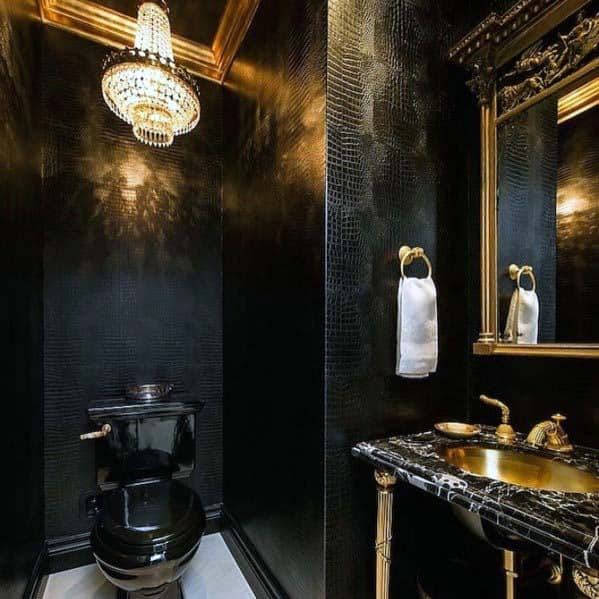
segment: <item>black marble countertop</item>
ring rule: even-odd
[[[560,554],[586,567],[599,568],[599,493],[568,493],[524,488],[467,473],[445,462],[437,453],[443,446],[472,444],[505,448],[495,437],[493,427],[483,427],[482,433],[473,440],[454,440],[446,438],[433,431],[360,443],[352,449],[353,455],[366,461],[377,469],[395,473],[398,479],[478,514],[485,519],[541,546],[550,552]],[[534,452],[538,455],[570,464],[599,476],[599,451],[578,447],[571,454],[563,455],[532,449],[524,443],[522,434],[508,448],[518,451]]]

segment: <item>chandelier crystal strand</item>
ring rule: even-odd
[[[145,2],[139,7],[138,14],[137,27],[135,43],[135,47],[150,53],[154,53],[174,61],[172,46],[170,24],[167,12],[159,5],[152,2]]]
[[[175,136],[191,131],[199,121],[201,109],[196,81],[186,70],[176,64],[173,57],[171,34],[166,5],[162,0],[145,0],[139,6],[135,47],[111,53],[105,60],[102,87],[104,99],[113,112],[120,118],[132,126],[135,137],[141,142],[158,147],[171,146]]]

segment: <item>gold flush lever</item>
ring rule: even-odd
[[[510,410],[508,406],[499,400],[481,394],[480,399],[483,403],[500,408],[502,413],[502,419],[501,424],[497,426],[495,433],[500,440],[500,441],[509,443],[516,438],[516,434],[510,423]]]
[[[96,431],[80,435],[80,439],[83,440],[97,439],[104,438],[108,436],[112,429],[110,424],[104,424],[99,431]]]

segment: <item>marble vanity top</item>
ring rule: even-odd
[[[360,443],[352,449],[353,455],[368,462],[377,469],[395,473],[398,479],[466,509],[543,547],[550,552],[560,554],[582,565],[599,569],[599,493],[568,493],[525,488],[467,473],[445,462],[436,452],[446,446],[483,445],[487,447],[506,448],[496,438],[492,427],[483,427],[482,433],[473,440],[454,440],[446,438],[433,431]],[[599,476],[599,451],[578,447],[569,455],[559,455],[541,450],[534,450],[525,444],[523,435],[519,436],[509,448],[516,451],[534,452],[554,460],[559,460]]]

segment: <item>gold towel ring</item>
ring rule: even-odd
[[[511,279],[516,281],[518,288],[522,288],[521,285],[521,279],[522,275],[528,275],[530,278],[533,286],[531,291],[536,292],[536,278],[532,266],[527,265],[520,267],[515,264],[511,264],[509,268],[509,275]]]
[[[414,259],[419,258],[424,260],[428,268],[428,278],[432,277],[432,264],[422,248],[418,247],[411,248],[410,246],[402,246],[399,251],[400,266],[402,278],[405,278],[404,266],[412,263]]]

